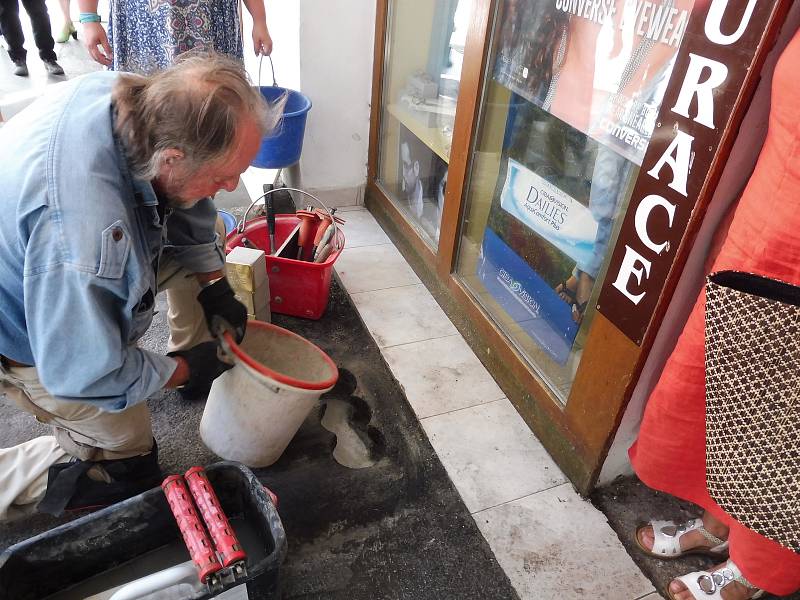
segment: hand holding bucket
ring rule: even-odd
[[[210,333],[217,338],[222,331],[232,331],[238,343],[244,338],[248,317],[247,309],[237,298],[226,277],[222,277],[209,285],[204,286],[196,298],[202,307]]]

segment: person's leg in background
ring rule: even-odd
[[[28,76],[28,69],[26,63],[26,51],[24,47],[24,36],[19,16],[19,5],[18,0],[0,0],[0,30],[2,30],[4,36],[9,57],[14,64],[13,74],[20,76]]]
[[[54,38],[56,43],[66,43],[71,35],[75,39],[77,39],[77,32],[71,19],[70,10],[70,0],[59,0],[59,4],[62,12],[63,20],[62,28]]]
[[[45,0],[22,0],[22,3],[31,21],[35,42],[39,51],[39,55],[45,66],[48,73],[52,75],[63,75],[64,72],[60,65],[56,62],[57,56],[54,50],[55,44],[52,34],[49,16],[45,2]]]
[[[577,323],[581,323],[595,284],[596,279],[606,256],[612,233],[614,220],[618,214],[623,192],[632,164],[619,154],[603,146],[598,149],[591,179],[591,187],[589,201],[589,209],[598,226],[591,256],[588,260],[578,262],[570,279],[563,285],[561,290],[556,289],[566,301],[571,289],[574,295],[573,318]]]

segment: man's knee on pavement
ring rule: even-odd
[[[65,451],[81,460],[95,460],[125,458],[148,453],[152,447],[153,437],[149,411],[145,403],[138,404],[124,411],[115,413],[104,411],[90,403],[60,401],[48,397],[49,402],[39,401],[40,405],[44,402],[49,417],[47,422],[54,426],[56,440]]]

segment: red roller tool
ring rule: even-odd
[[[200,581],[211,588],[216,586],[219,582],[218,573],[223,567],[217,558],[214,547],[196,510],[190,493],[182,476],[178,475],[171,475],[164,480],[161,485],[180,530],[192,560],[197,567]]]
[[[198,466],[188,470],[184,476],[192,496],[205,523],[219,555],[223,568],[230,568],[234,575],[246,575],[246,554],[227,518],[211,485],[203,468]]]

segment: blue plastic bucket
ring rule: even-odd
[[[221,209],[217,209],[217,213],[224,223],[226,235],[235,229],[237,225],[237,220],[231,213]]]
[[[301,154],[307,114],[312,105],[311,100],[302,93],[277,86],[259,86],[259,90],[268,103],[272,103],[279,99],[283,94],[288,94],[283,116],[276,130],[270,135],[263,138],[259,151],[251,165],[255,167],[272,169],[289,167],[298,161]]]

